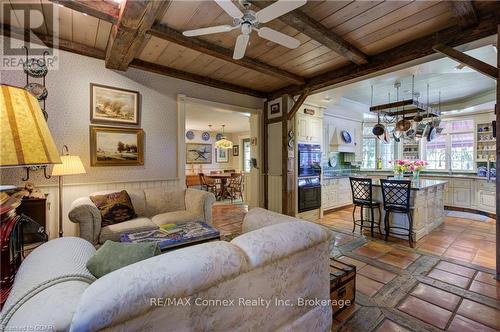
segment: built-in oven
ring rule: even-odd
[[[308,177],[315,176],[319,177],[321,173],[321,146],[313,144],[298,144],[298,177]]]
[[[309,177],[305,178],[298,178],[298,213],[312,210],[320,208],[321,204],[321,188],[320,177]]]

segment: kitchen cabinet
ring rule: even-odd
[[[453,191],[453,206],[461,207],[466,208],[470,208],[471,206],[471,192],[470,188],[459,188],[461,187],[456,188],[454,187],[452,193]]]
[[[349,178],[340,178],[336,179],[324,179],[322,186],[322,211],[328,210],[339,207],[348,205],[352,203],[352,197],[350,185]]]
[[[296,115],[296,133],[298,142],[316,144],[321,144],[322,142],[323,127],[322,118],[315,116],[308,115],[300,113]]]

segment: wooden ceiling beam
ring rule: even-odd
[[[65,7],[88,15],[115,24],[117,23],[120,11],[119,6],[106,1],[98,0],[48,0],[56,4],[59,4]]]
[[[451,47],[447,46],[443,44],[439,44],[432,47],[435,51],[449,57],[449,58],[467,66],[491,78],[496,79],[498,78],[498,69],[491,65],[457,50]]]
[[[276,67],[267,64],[258,60],[247,57],[237,60],[233,59],[233,50],[228,49],[205,41],[201,39],[193,37],[185,37],[182,33],[163,24],[156,24],[150,29],[149,33],[154,36],[197,51],[235,64],[261,73],[282,79],[295,84],[304,84],[304,78]]]
[[[460,1],[451,1],[451,4],[454,17],[456,18],[460,27],[464,28],[468,28],[477,25],[479,22],[478,14],[477,13],[472,2],[473,1],[466,1],[462,0]]]
[[[130,63],[139,52],[144,43],[148,38],[146,35],[153,25],[156,18],[163,14],[170,1],[140,0],[125,0],[121,5],[119,18],[115,25],[112,27],[107,49],[105,62],[107,68],[125,71]]]
[[[266,93],[252,89],[229,83],[222,81],[199,75],[164,66],[148,62],[138,59],[134,59],[130,64],[131,67],[155,73],[172,77],[197,83],[243,94],[261,98],[265,98]]]
[[[476,26],[468,29],[463,29],[459,26],[455,26],[441,30],[433,34],[416,39],[373,56],[370,59],[370,63],[359,66],[352,64],[315,76],[309,79],[307,83],[301,86],[290,86],[274,91],[269,94],[268,98],[273,99],[284,94],[292,94],[296,95],[307,88],[311,88],[311,92],[337,84],[344,82],[353,81],[365,76],[372,75],[380,71],[431,55],[435,53],[433,46],[442,43],[454,47],[488,37],[496,34],[498,21],[495,15],[484,19]]]
[[[327,47],[344,57],[359,65],[368,63],[368,56],[354,46],[332,31],[325,27],[325,26],[309,17],[299,9],[278,17],[279,20]],[[254,0],[250,3],[261,9],[274,3],[274,1],[258,1]]]
[[[291,109],[288,114],[288,120],[291,120],[300,108],[305,101],[306,99],[309,95],[310,89],[306,89],[306,90],[302,92],[297,100],[293,105]]]

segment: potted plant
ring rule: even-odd
[[[424,170],[426,165],[428,165],[428,162],[423,160],[414,160],[409,166],[408,170],[413,172],[413,180],[419,180],[420,172]]]

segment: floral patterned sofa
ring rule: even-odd
[[[7,330],[15,330],[33,326],[44,326],[57,331],[69,330],[74,331],[209,331],[327,331],[331,329],[332,313],[329,304],[318,304],[315,300],[328,300],[330,296],[329,287],[329,245],[331,232],[318,225],[257,208],[248,212],[243,225],[244,233],[230,242],[218,241],[196,245],[162,254],[115,271],[95,280],[85,269],[85,262],[95,253],[95,248],[84,239],[67,237],[50,241],[35,250],[23,263],[16,278],[12,291],[2,311],[0,325]],[[298,305],[301,299],[313,300],[309,305]]]

